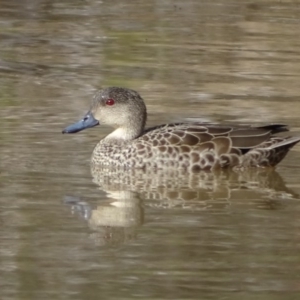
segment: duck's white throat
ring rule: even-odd
[[[111,133],[105,137],[105,140],[111,140],[128,141],[134,139],[138,136],[134,131],[127,128],[123,128],[121,127],[115,130]]]

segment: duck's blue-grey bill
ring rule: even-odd
[[[75,133],[85,129],[93,127],[97,125],[99,125],[99,121],[95,119],[92,113],[88,112],[83,119],[65,128],[62,132],[63,133]]]

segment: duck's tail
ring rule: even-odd
[[[262,167],[275,167],[286,155],[290,149],[300,141],[300,136],[292,136],[288,137],[273,137],[269,140],[255,147],[245,154],[244,160],[244,164],[249,166]]]
[[[300,136],[288,136],[290,137],[282,138],[281,137],[281,141],[279,141],[270,146],[270,149],[275,149],[280,148],[278,149],[283,148],[287,150],[287,151],[295,145],[300,141]]]

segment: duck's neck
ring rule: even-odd
[[[139,137],[143,132],[145,127],[147,115],[146,112],[146,108],[145,105],[143,111],[139,110],[133,112],[130,118],[126,119],[126,121],[121,123],[126,124],[122,126],[121,126],[116,129],[102,140],[105,143],[124,143],[129,142]],[[143,102],[142,103],[144,106]]]
[[[109,143],[112,142],[116,142],[121,143],[130,141],[136,139],[142,133],[143,129],[128,128],[123,128],[121,127],[115,130],[104,138],[104,141]]]

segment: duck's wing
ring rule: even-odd
[[[150,128],[140,137],[142,140],[151,142],[153,146],[186,146],[191,147],[198,146],[210,141],[218,144],[226,144],[226,152],[229,153],[231,148],[235,148],[243,154],[263,143],[270,140],[271,137],[276,133],[288,130],[286,125],[278,124],[272,124],[263,126],[255,127],[247,125],[240,125],[236,126],[205,123],[178,123],[176,124],[168,124],[156,127]],[[219,146],[224,150],[224,146]]]
[[[208,170],[221,167],[248,166],[275,166],[286,154],[291,147],[300,141],[300,137],[278,137],[273,134],[288,130],[285,125],[278,124],[274,124],[256,127],[243,125],[239,126],[224,125],[201,123],[181,123],[179,124],[169,124],[149,129],[137,140],[136,148],[143,153],[148,149],[148,153],[154,154],[161,159],[162,164],[174,160],[179,161],[180,167],[190,168],[193,170],[203,169]]]

